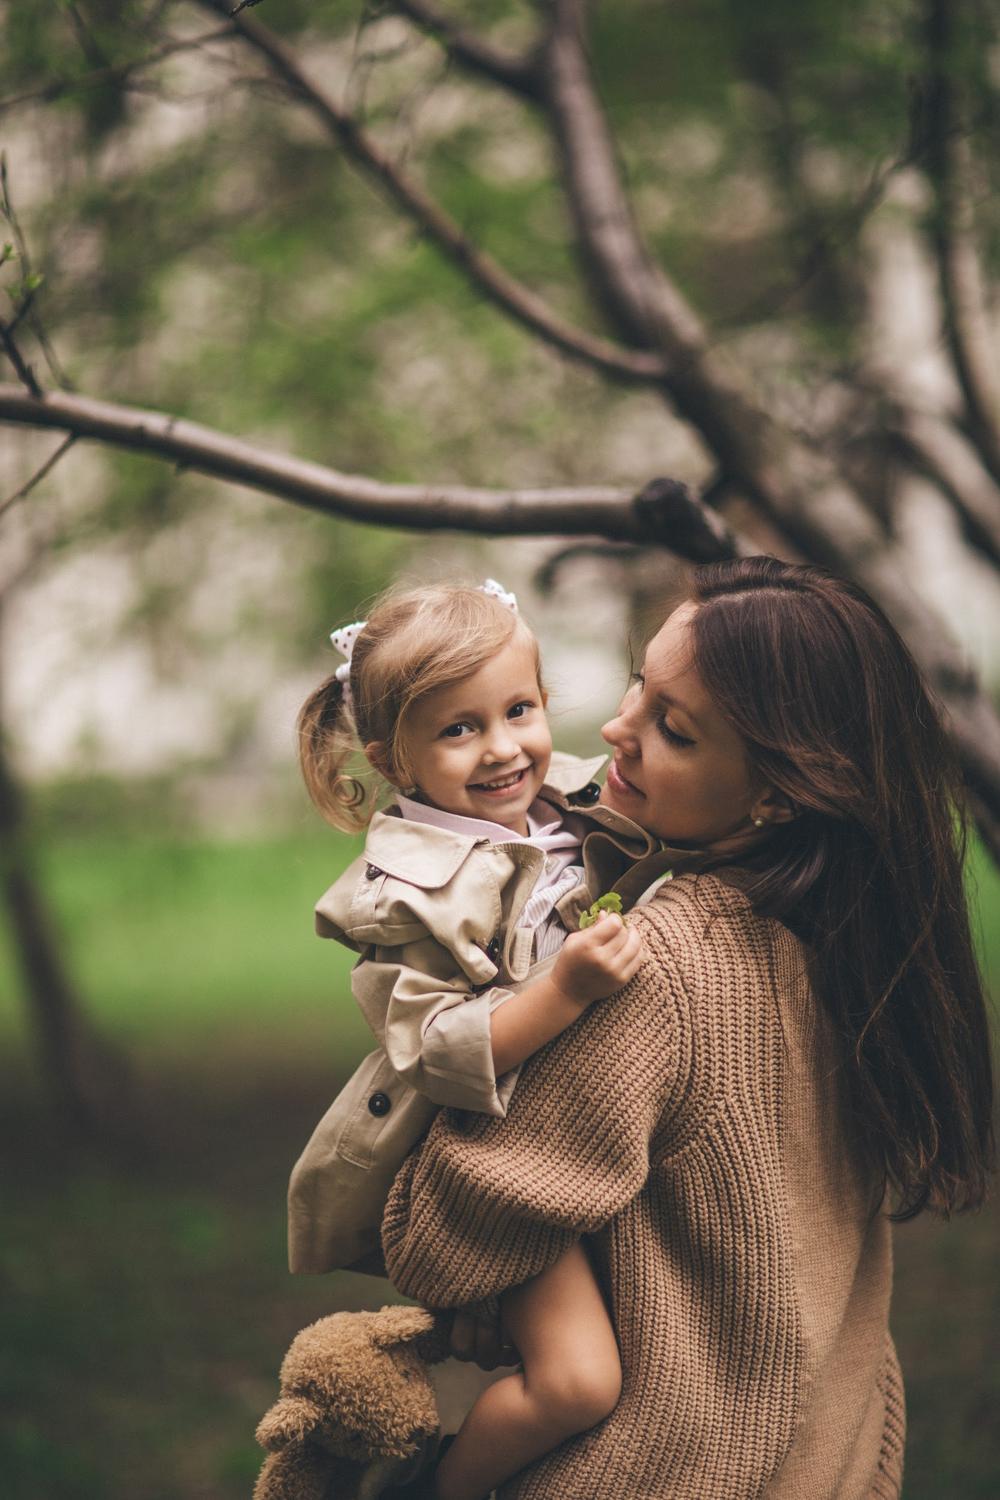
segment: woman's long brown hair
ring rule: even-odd
[[[941,719],[908,650],[880,609],[857,587],[813,567],[754,557],[692,569],[694,661],[703,683],[725,718],[739,732],[760,775],[791,802],[796,816],[773,827],[752,858],[756,876],[750,895],[755,909],[788,925],[810,950],[815,987],[843,1039],[849,1100],[859,1139],[883,1172],[901,1220],[928,1208],[944,1214],[980,1204],[993,1160],[991,1061],[987,1012],[973,945],[962,876],[965,836],[960,777]]]

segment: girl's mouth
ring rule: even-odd
[[[521,785],[529,768],[525,767],[504,777],[490,781],[470,784],[470,790],[489,794],[498,795],[511,790]]]
[[[643,797],[644,795],[637,787],[624,776],[617,761],[613,759],[609,766],[606,779],[613,792],[625,796]]]

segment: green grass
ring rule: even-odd
[[[240,1050],[287,1044],[292,1051],[315,1045],[363,1052],[371,1039],[350,995],[351,954],[337,943],[319,940],[313,933],[312,907],[359,849],[357,842],[323,829],[315,835],[229,843],[186,837],[76,835],[48,846],[43,862],[44,886],[54,906],[70,969],[93,1017],[103,1028],[143,1053],[187,1055],[230,1044]],[[24,1018],[6,930],[0,933],[0,1035],[6,1045],[24,1044]]]
[[[4,1179],[0,1272],[0,1464],[5,1500],[245,1500],[260,1461],[252,1429],[274,1397],[280,1356],[298,1327],[336,1308],[381,1305],[388,1287],[364,1277],[290,1278],[284,1266],[284,1192],[289,1166],[341,1080],[372,1042],[348,991],[351,955],[312,934],[311,906],[356,851],[356,844],[326,831],[242,842],[76,830],[52,839],[43,866],[73,972],[93,1017],[126,1048],[138,1072],[143,1138],[113,1154],[73,1146],[53,1130],[34,1069],[6,938],[0,934],[0,1161]],[[906,1500],[986,1500],[1000,1492],[995,1413],[1000,1387],[996,1354],[1000,1319],[995,1262],[1000,1217],[995,1206],[947,1225],[923,1217],[896,1234],[897,1279],[893,1323],[906,1378],[910,1413]],[[974,856],[975,920],[994,994],[1000,991],[1000,879],[984,858]]]

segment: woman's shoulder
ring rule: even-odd
[[[650,900],[630,913],[629,920],[637,926],[652,958],[679,970],[700,987],[737,969],[746,974],[770,967],[775,950],[788,947],[800,952],[798,942],[782,924],[756,913],[747,894],[745,871],[728,868],[716,871],[682,873],[663,881]]]

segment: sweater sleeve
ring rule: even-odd
[[[599,1230],[643,1189],[649,1170],[650,1140],[682,1096],[690,1061],[690,1011],[680,982],[660,953],[647,959],[629,986],[597,1005],[525,1064],[505,1121],[442,1110],[421,1147],[406,1160],[391,1190],[383,1222],[383,1247],[389,1276],[400,1291],[433,1308],[460,1306],[521,1283],[548,1266],[579,1236]]]

